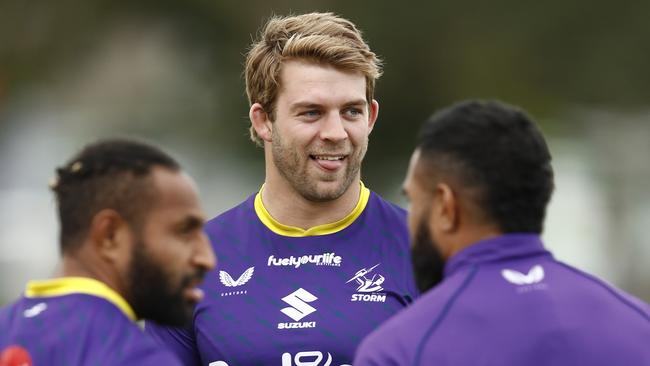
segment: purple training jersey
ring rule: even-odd
[[[273,219],[263,206],[260,194],[254,195],[241,204],[209,222],[206,229],[219,260],[219,268],[208,275],[203,284],[205,299],[197,306],[192,327],[184,331],[147,325],[147,330],[166,343],[189,365],[233,366],[272,365],[292,366],[303,365],[349,365],[352,361],[354,350],[366,334],[411,302],[416,293],[410,261],[405,211],[381,198],[362,186],[361,196],[356,208],[348,216],[337,222],[305,230],[280,224]]]
[[[408,309],[388,321],[364,340],[355,359],[354,366],[387,365],[433,365],[437,366],[494,365],[562,366],[575,365],[605,366],[618,365],[635,366],[650,365],[650,311],[647,304],[591,276],[555,260],[544,248],[539,236],[531,234],[509,234],[476,243],[453,256],[445,266],[445,277],[442,283],[423,296]]]
[[[33,281],[28,284],[25,295],[14,303],[0,310],[0,364],[14,366],[64,365],[68,366],[83,365],[134,365],[181,365],[174,355],[157,344],[136,325],[134,312],[123,298],[103,283],[89,278],[73,277],[66,277],[44,281]]]

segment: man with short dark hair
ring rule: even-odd
[[[423,291],[435,286],[409,308],[388,321],[365,339],[357,352],[354,365],[459,365],[650,365],[650,311],[648,305],[594,277],[558,261],[544,247],[540,238],[547,205],[554,187],[550,153],[542,135],[535,125],[521,110],[496,102],[469,101],[452,106],[434,115],[423,127],[404,184],[404,190],[410,202],[409,229],[412,239],[412,256],[419,288]],[[441,262],[446,262],[443,274],[436,270]]]
[[[178,326],[186,324],[190,320],[194,305],[204,296],[197,286],[206,272],[215,266],[215,257],[203,229],[204,217],[193,180],[181,171],[177,162],[155,147],[128,140],[105,140],[87,146],[60,169],[51,185],[56,197],[60,220],[61,276],[53,279],[29,282],[22,298],[0,311],[0,365],[179,365],[177,358],[154,343],[134,322],[138,319],[151,319],[161,323]]]

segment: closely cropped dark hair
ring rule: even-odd
[[[80,246],[87,233],[94,215],[103,209],[113,209],[120,213],[130,224],[139,225],[142,212],[151,202],[151,188],[147,186],[146,178],[154,166],[159,166],[175,171],[180,169],[179,164],[171,157],[156,147],[140,142],[124,139],[105,139],[86,146],[62,167],[56,169],[56,176],[50,186],[56,197],[60,222],[60,246],[63,253],[76,249]]]
[[[454,105],[435,114],[427,121],[420,132],[418,143],[421,164],[425,172],[452,176],[461,186],[477,191],[475,200],[485,217],[499,226],[503,233],[522,232],[542,233],[547,204],[554,188],[551,156],[543,136],[532,120],[521,110],[496,101],[466,101]]]

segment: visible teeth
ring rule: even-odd
[[[334,161],[341,160],[344,158],[341,156],[334,157],[332,156],[314,156],[315,159],[320,160],[325,160]]]

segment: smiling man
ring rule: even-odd
[[[349,365],[358,342],[380,323],[407,305],[416,294],[408,251],[408,236],[405,211],[382,199],[360,183],[360,169],[379,110],[377,101],[373,98],[375,83],[380,74],[379,61],[351,22],[331,14],[313,13],[270,19],[248,53],[245,74],[250,107],[251,138],[264,149],[266,175],[263,187],[241,204],[209,222],[206,228],[221,262],[220,271],[208,274],[205,286],[206,300],[195,310],[193,326],[182,330],[151,326],[149,330],[171,348],[189,365]]]
[[[135,324],[138,319],[151,319],[163,324],[178,326],[186,324],[191,318],[193,308],[203,297],[202,291],[196,287],[206,272],[215,266],[215,257],[203,229],[204,215],[199,203],[195,185],[173,159],[155,147],[127,140],[104,140],[88,146],[58,170],[52,189],[56,196],[60,222],[61,276],[49,280],[29,282],[23,298],[0,311],[0,365],[179,365],[175,355],[162,349]]]

